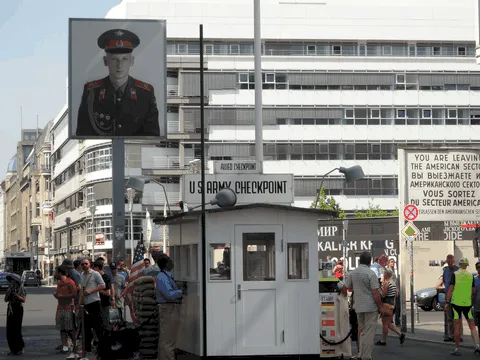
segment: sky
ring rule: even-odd
[[[0,71],[3,83],[0,89],[0,118],[3,128],[0,134],[0,180],[4,177],[9,162],[16,151],[16,144],[20,139],[20,114],[22,109],[23,128],[35,128],[38,116],[39,127],[43,128],[49,120],[54,119],[66,103],[66,84],[68,65],[68,18],[103,18],[111,8],[119,4],[121,0],[2,0],[0,15],[0,36],[3,45],[0,54]]]

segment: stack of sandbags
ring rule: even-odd
[[[142,359],[156,359],[158,350],[158,312],[155,297],[155,285],[154,287],[155,278],[148,276],[144,276],[137,279],[135,283],[134,300],[135,315],[138,329],[139,339],[140,337],[139,351]]]

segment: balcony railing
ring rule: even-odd
[[[175,98],[179,96],[178,91],[178,85],[167,85],[167,97],[170,98]]]
[[[153,156],[146,159],[142,159],[142,169],[178,169],[180,168],[179,156]]]

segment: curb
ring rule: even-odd
[[[409,336],[409,333],[406,334],[406,340],[404,341],[412,341],[428,343],[433,344],[437,344],[446,345],[446,346],[454,344],[453,342],[445,342],[442,340],[434,340],[426,338],[417,337],[413,337]],[[465,343],[461,343],[461,348],[466,348],[475,349],[475,344]],[[389,334],[388,337],[394,338],[398,338],[398,336]]]

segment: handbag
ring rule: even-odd
[[[382,303],[381,307],[380,308],[380,312],[385,315],[389,315],[388,316],[392,315],[395,307],[394,305],[386,303]]]

